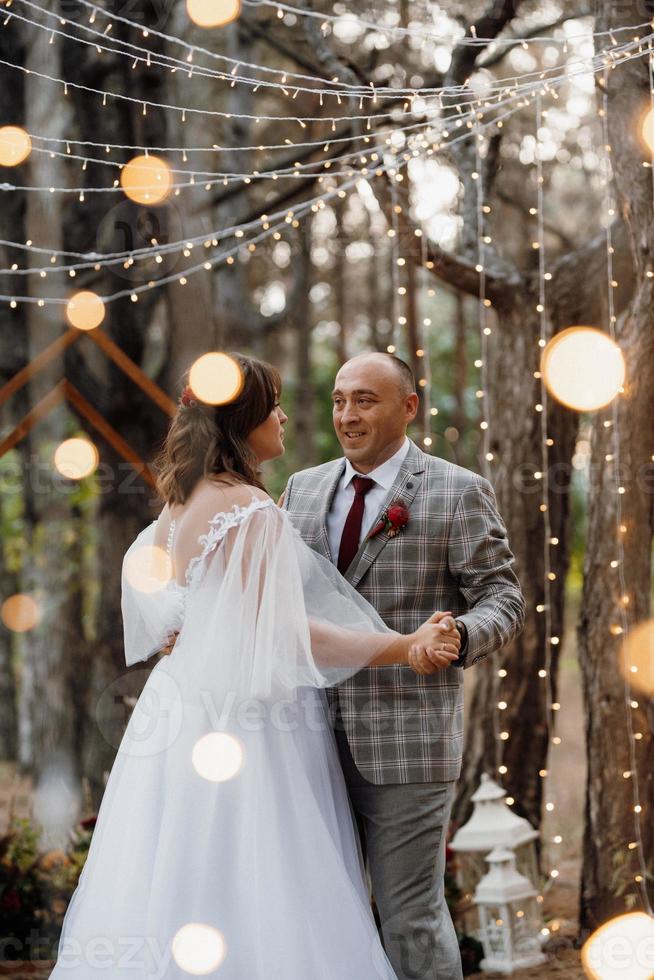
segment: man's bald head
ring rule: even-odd
[[[416,417],[419,402],[411,369],[400,359],[388,353],[374,352],[356,356],[345,363],[337,373],[333,395],[333,416],[335,431],[347,457],[355,468],[362,473],[371,472],[397,452],[405,442],[407,425]]]
[[[388,376],[389,371],[395,374],[402,398],[407,397],[416,391],[416,385],[414,373],[408,364],[400,358],[393,354],[385,352],[366,352],[351,358],[344,364],[342,369],[357,363],[364,365],[369,365],[372,369],[377,368]]]

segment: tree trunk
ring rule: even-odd
[[[534,411],[515,411],[515,405],[534,406],[540,401],[540,384],[535,378],[540,325],[535,314],[535,289],[526,283],[505,307],[496,308],[498,317],[489,346],[489,392],[490,448],[495,457],[490,476],[506,526],[528,610],[525,629],[518,639],[477,670],[469,711],[463,769],[453,815],[457,824],[464,823],[470,814],[472,796],[484,771],[500,781],[515,800],[514,811],[535,825],[540,827],[543,779],[538,773],[548,765],[547,680],[538,676],[546,661],[545,620],[535,609],[545,603],[544,580],[545,528],[541,510],[542,484],[533,474],[542,469],[540,415]],[[566,484],[550,495],[550,522],[560,544],[550,550],[552,568],[558,579],[552,585],[552,634],[561,636],[563,612],[563,586],[568,563],[567,523],[569,500]],[[557,467],[569,480],[576,427],[574,418],[562,423],[559,409],[552,408],[547,425],[560,433],[549,453],[550,475]],[[553,646],[550,677],[555,701],[557,657]],[[506,741],[496,739],[498,732],[509,732]],[[507,773],[497,773],[499,764],[507,767]],[[504,711],[496,706],[501,702],[508,704]]]
[[[654,870],[654,768],[654,712],[651,699],[633,692],[636,708],[630,708],[619,666],[620,637],[616,631],[648,618],[650,611],[652,520],[651,479],[654,454],[654,342],[654,288],[647,272],[654,247],[651,172],[642,167],[644,152],[638,141],[639,117],[649,104],[648,62],[639,60],[621,65],[619,71],[608,75],[608,126],[619,209],[629,233],[631,259],[636,279],[635,293],[628,309],[616,324],[616,335],[628,366],[625,393],[617,403],[617,429],[603,424],[614,420],[612,406],[598,413],[594,423],[589,494],[589,522],[582,608],[579,625],[579,644],[585,706],[588,766],[579,926],[584,933],[611,917],[644,903]],[[641,5],[634,1],[616,5],[597,4],[596,30],[603,31],[635,23],[631,18],[641,14]],[[640,820],[634,813],[636,779],[642,808]],[[629,848],[629,843],[638,841],[637,824],[642,828],[642,847]],[[644,863],[650,879],[637,884]],[[623,558],[622,571],[611,568],[611,562]],[[633,742],[633,758],[629,730],[642,736]],[[612,464],[606,461],[607,454],[615,455]],[[618,484],[626,489],[619,495]]]
[[[295,307],[293,318],[296,335],[296,389],[297,393],[294,406],[294,421],[296,452],[296,465],[299,470],[316,464],[316,448],[315,444],[316,420],[315,391],[312,378],[311,342],[312,337],[311,306],[309,295],[311,287],[311,245],[312,223],[309,215],[303,221],[298,232],[298,246],[299,254],[293,268],[297,268],[296,274],[300,279],[298,300]]]
[[[126,671],[124,660],[120,580],[123,555],[137,534],[153,516],[154,496],[150,488],[95,430],[81,421],[100,450],[101,460],[97,497],[84,518],[93,529],[96,560],[94,571],[99,587],[93,636],[80,641],[70,655],[87,660],[77,671],[78,685],[71,695],[84,715],[77,722],[78,739],[92,806],[97,809],[104,791],[105,773],[111,768],[127,719],[124,697],[138,695],[150,669]],[[165,432],[167,418],[114,363],[84,339],[67,353],[67,375],[80,391],[146,462],[151,461]],[[136,205],[119,195],[89,194],[85,202],[71,203],[66,226],[66,247],[72,250],[109,252],[140,247],[153,235],[163,243],[170,236],[182,239],[175,205],[149,208]],[[92,96],[72,90],[81,138],[98,128],[98,118],[113,142],[121,144],[166,145],[165,114],[153,112],[144,117],[137,106],[117,101],[100,110]],[[102,328],[132,360],[143,367],[151,349],[150,329],[155,318],[163,319],[163,298],[159,289],[142,295],[136,304],[125,298],[110,303]],[[92,48],[80,59],[79,46],[71,42],[64,47],[65,77],[90,86],[101,87],[96,73],[109,73],[117,87],[128,92],[132,84],[154,101],[167,102],[161,74],[140,66],[134,70],[124,58],[99,63]],[[89,274],[84,286],[109,295],[162,274],[154,263],[135,263],[129,270],[120,265]],[[102,186],[115,176],[101,165],[89,165],[82,175],[90,186]],[[138,38],[125,25],[115,25],[124,41],[138,42]],[[154,23],[156,10],[144,5],[144,24]],[[152,359],[161,368],[161,357]]]
[[[70,485],[55,476],[51,457],[58,443],[69,435],[68,413],[60,406],[43,419],[29,436],[30,464],[27,476],[35,525],[28,583],[38,597],[42,621],[26,638],[20,699],[23,763],[34,775],[37,791],[52,779],[60,780],[71,795],[71,809],[75,810],[75,799],[79,789],[80,763],[76,721],[69,704],[75,680],[75,668],[71,652],[80,648],[82,624],[78,617],[80,581],[76,574],[74,548],[76,529],[70,502]],[[25,125],[29,132],[57,136],[70,126],[68,103],[57,89],[28,73],[25,82]],[[28,239],[61,250],[62,196],[55,194],[29,194],[27,204],[25,229]],[[59,337],[63,330],[63,307],[31,304],[26,312],[30,359]],[[26,67],[61,77],[60,46],[48,44],[48,32],[26,27]],[[44,186],[65,184],[62,161],[34,152],[28,160],[29,184]],[[58,360],[30,380],[29,395],[33,406],[62,378],[62,360]],[[41,279],[33,275],[29,280],[32,296],[63,296],[60,276]],[[40,256],[29,256],[34,265],[42,265]],[[37,812],[38,818],[47,818],[47,814]]]
[[[23,445],[0,462],[2,481],[0,501],[0,519],[2,530],[2,553],[0,557],[0,594],[3,600],[22,589],[21,577],[7,559],[9,549],[16,550],[16,537],[21,537],[23,549],[27,546],[23,520],[18,520],[10,511],[21,492],[21,483],[25,484],[22,463]],[[18,757],[18,695],[15,670],[21,650],[21,638],[0,625],[0,758],[14,762]],[[19,307],[13,310],[5,303],[0,309],[0,386],[25,365],[27,360],[25,308]],[[0,66],[0,115],[5,124],[23,124],[25,111],[23,75]],[[5,194],[0,215],[0,238],[9,241],[24,241],[26,237],[24,225],[25,196],[20,192]],[[4,431],[12,428],[27,410],[28,401],[24,389],[0,408],[0,419]],[[22,61],[24,54],[23,46],[16,43],[17,32],[0,31],[0,59]],[[0,262],[5,269],[24,260],[24,254],[3,245],[0,249]],[[10,288],[18,293],[21,277],[4,277]]]

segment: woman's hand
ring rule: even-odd
[[[408,655],[408,663],[416,673],[423,675],[433,674],[448,667],[458,659],[461,647],[461,637],[457,628],[451,612],[437,612],[412,635]]]

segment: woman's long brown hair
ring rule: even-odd
[[[170,426],[163,446],[156,463],[158,473],[157,488],[162,499],[170,505],[185,503],[200,479],[220,475],[229,482],[243,483],[264,489],[259,476],[258,463],[246,441],[250,433],[267,419],[277,403],[281,390],[281,378],[277,369],[263,361],[237,353],[230,353],[241,369],[243,383],[240,391],[234,400],[225,405],[211,406],[194,397],[190,404],[180,404]],[[188,371],[183,382],[188,385]]]

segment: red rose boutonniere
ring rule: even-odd
[[[389,538],[393,538],[408,525],[410,515],[409,511],[405,505],[398,501],[391,504],[378,523],[370,532],[369,537],[373,538],[383,531],[387,532]]]

